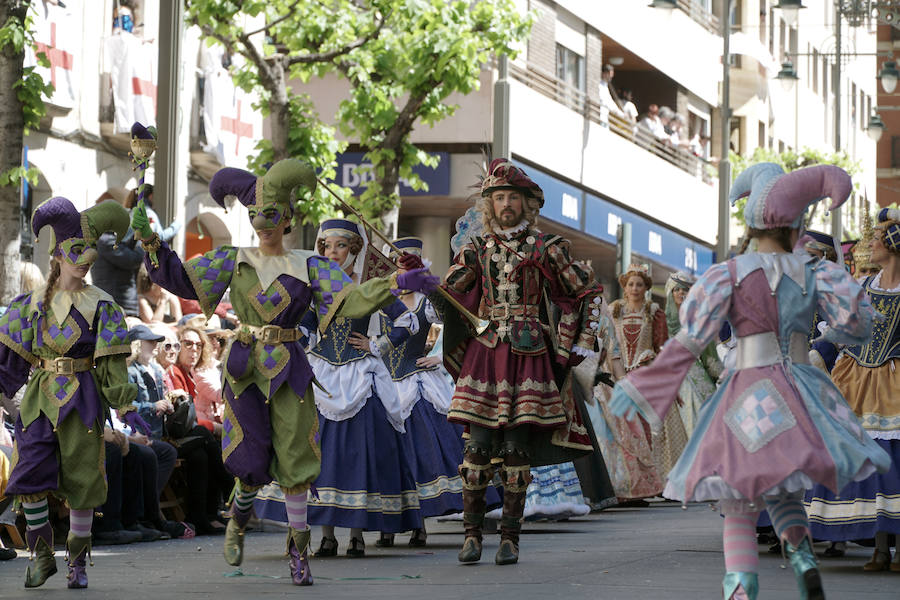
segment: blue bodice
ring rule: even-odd
[[[871,277],[864,284],[873,308],[887,318],[880,321],[875,320],[871,340],[868,344],[861,346],[853,346],[846,348],[845,352],[856,360],[861,366],[876,367],[881,365],[893,358],[900,358],[900,293],[875,290],[870,287]]]
[[[416,365],[416,361],[426,355],[425,348],[430,327],[430,323],[426,315],[426,300],[423,296],[413,313],[418,323],[418,332],[414,334],[404,327],[395,326],[392,318],[386,315],[383,311],[379,313],[380,327],[380,334],[386,336],[390,342],[390,349],[382,356],[393,380],[400,380],[420,371],[432,370],[437,367],[425,368]]]
[[[366,316],[361,318],[352,319],[341,317],[335,317],[320,336],[316,345],[310,353],[334,365],[340,365],[355,361],[370,355],[368,351],[358,350],[347,342],[351,333],[367,334],[370,317]]]

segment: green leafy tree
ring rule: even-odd
[[[260,141],[252,166],[259,171],[262,164],[288,156],[302,157],[321,169],[324,178],[333,179],[335,155],[347,146],[334,138],[334,130],[321,122],[308,96],[292,91],[287,82],[292,79],[308,82],[334,72],[347,80],[352,88],[336,114],[339,129],[361,146],[373,168],[366,190],[357,200],[345,188],[336,191],[369,218],[381,217],[398,203],[397,184],[402,177],[415,189],[425,189],[425,184],[411,171],[417,164],[436,165],[435,159],[408,141],[417,122],[429,126],[454,113],[456,107],[446,102],[451,93],[469,93],[478,87],[481,68],[495,53],[514,54],[513,43],[524,38],[530,26],[529,18],[519,15],[512,0],[332,0],[325,2],[274,0],[186,0],[188,21],[201,27],[203,33],[246,59],[245,64],[233,70],[236,85],[258,91],[264,100],[258,108],[272,120],[272,139]],[[315,200],[300,207],[309,222],[315,222],[333,210],[333,202],[322,189]],[[245,16],[260,22],[256,27],[241,27]]]
[[[42,79],[32,67],[23,67],[26,46],[34,47],[32,18],[29,14],[30,2],[26,0],[5,0],[0,3],[0,72],[0,129],[4,134],[4,142],[0,147],[0,305],[6,305],[19,293],[20,247],[20,184],[23,179],[37,184],[37,169],[25,169],[22,165],[23,139],[30,129],[37,127],[46,111],[42,97],[53,95],[53,86]],[[47,57],[43,53],[36,55],[41,66],[50,66]]]
[[[823,164],[834,165],[843,168],[852,176],[862,171],[861,161],[854,161],[844,152],[823,151],[806,147],[798,151],[788,149],[782,152],[764,148],[756,148],[750,156],[744,157],[733,152],[729,155],[732,166],[732,182],[742,172],[751,165],[762,162],[772,162],[778,164],[788,173],[801,168]],[[734,204],[732,215],[741,225],[747,226],[742,214],[747,198],[741,198]],[[813,208],[807,218],[807,223],[811,222],[822,205],[818,203]],[[858,192],[858,183],[854,182],[853,192]],[[855,232],[849,231],[851,235]]]
[[[347,145],[335,139],[335,130],[322,122],[307,95],[295,93],[288,85],[289,79],[323,74],[333,69],[333,61],[363,46],[382,33],[390,2],[383,0],[332,0],[325,2],[290,0],[185,0],[186,20],[200,28],[209,43],[222,43],[229,53],[242,57],[231,69],[235,84],[246,91],[256,91],[262,100],[254,108],[270,119],[271,137],[259,141],[248,168],[259,174],[265,171],[264,165],[288,157],[301,157],[319,171],[323,179],[334,179],[335,156]],[[311,224],[335,214],[334,201],[325,190],[319,188],[313,198],[298,199],[298,218]],[[338,194],[349,200],[350,190],[337,189]]]

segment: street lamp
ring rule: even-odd
[[[881,82],[882,87],[885,92],[889,94],[893,93],[897,86],[898,80],[900,77],[900,71],[897,70],[895,61],[887,61],[883,63],[882,68],[877,77]]]
[[[653,0],[649,6],[649,7],[668,11],[671,13],[677,6],[677,0]]]
[[[778,4],[773,7],[781,10],[786,24],[790,27],[795,26],[798,20],[800,9],[807,8],[802,4],[802,0],[780,0]]]
[[[870,138],[871,139],[876,142],[880,140],[884,131],[886,130],[886,126],[877,113],[874,113],[870,118],[867,128],[867,133]]]
[[[782,68],[776,76],[775,78],[779,80],[785,92],[790,92],[799,77],[791,61],[782,62]]]

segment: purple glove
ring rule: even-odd
[[[427,269],[423,268],[419,268],[397,275],[397,286],[403,289],[420,292],[427,295],[433,292],[440,283],[440,278],[429,273]]]
[[[135,411],[130,411],[125,413],[122,419],[126,425],[127,425],[135,432],[139,431],[148,437],[151,437],[151,429],[148,423]]]

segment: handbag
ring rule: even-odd
[[[197,426],[197,422],[196,411],[192,399],[180,399],[176,404],[173,412],[165,416],[165,425],[166,435],[170,438],[176,441],[187,436],[192,429]]]

